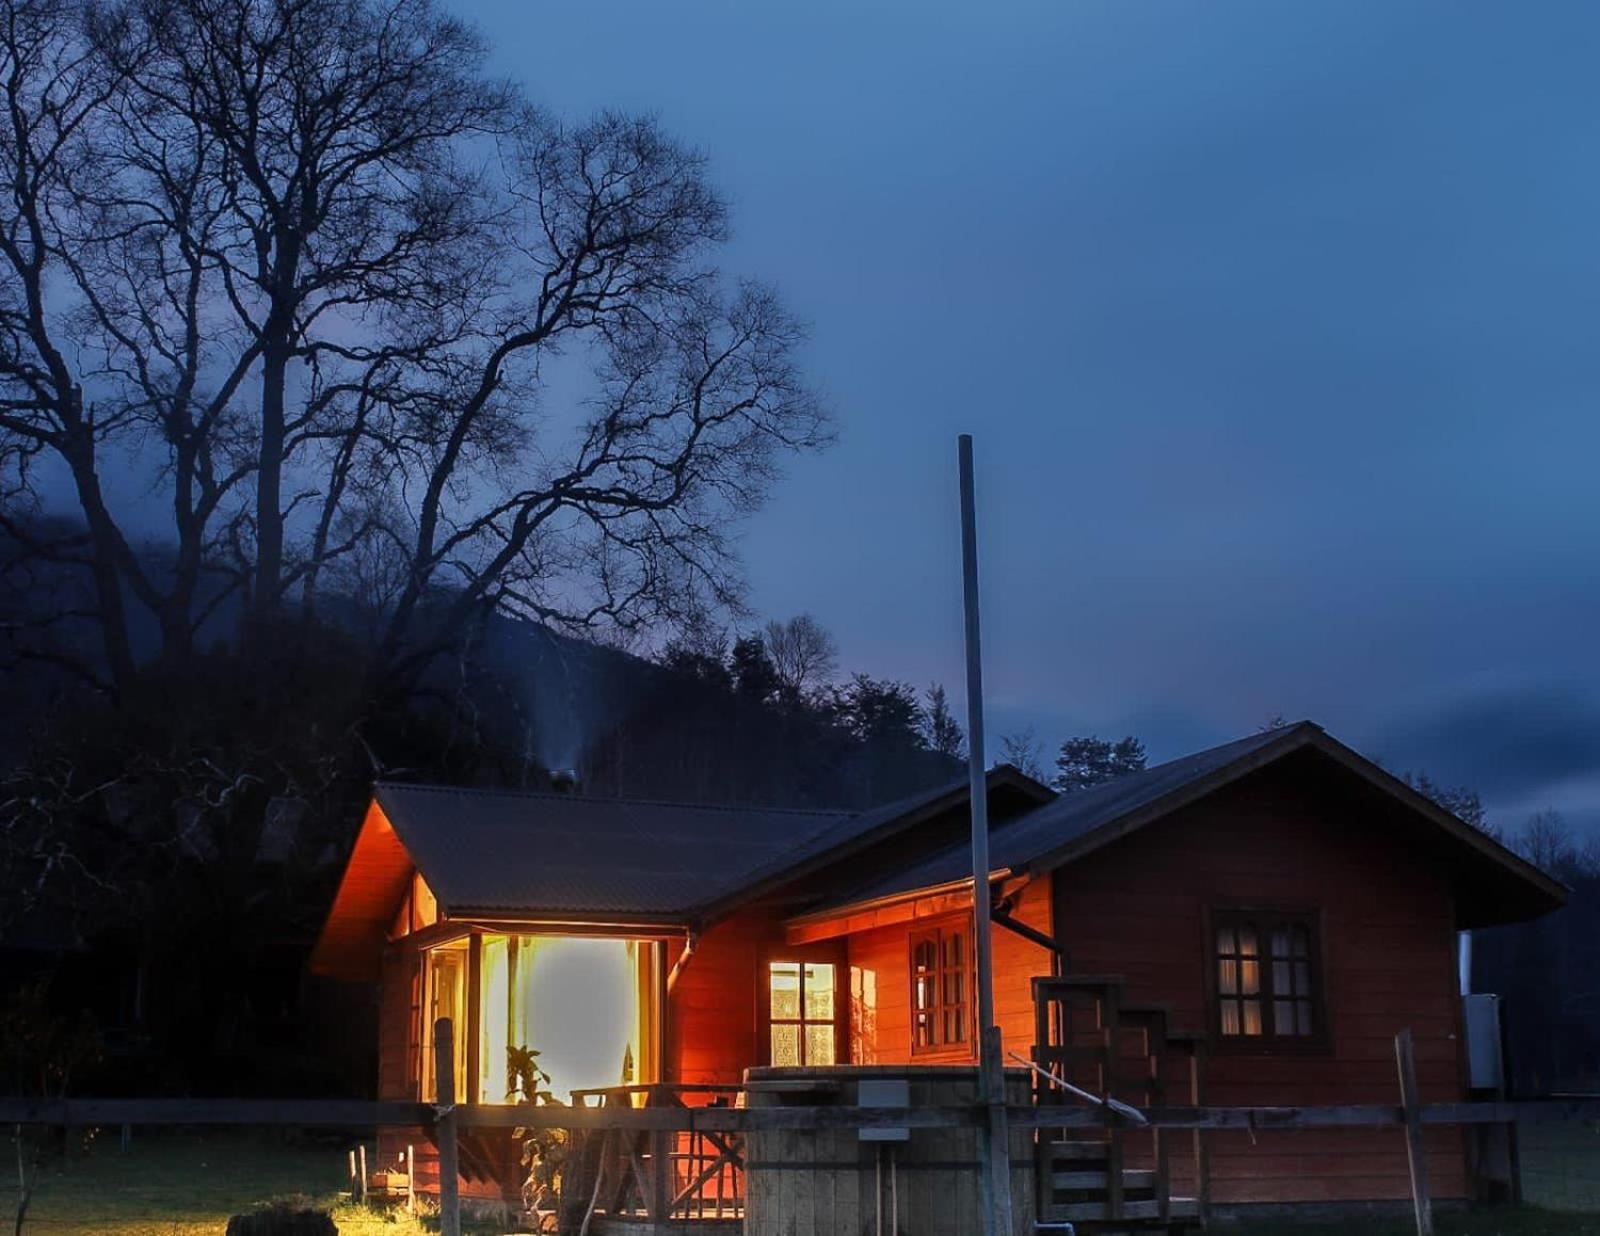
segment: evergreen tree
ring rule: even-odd
[[[945,688],[940,683],[932,683],[928,689],[924,709],[924,742],[929,750],[956,760],[964,760],[966,756],[965,735],[949,705]]]
[[[1146,765],[1146,753],[1141,741],[1130,735],[1113,743],[1095,736],[1081,736],[1070,738],[1062,744],[1056,760],[1057,773],[1051,784],[1060,792],[1067,793],[1092,787],[1144,769]]]

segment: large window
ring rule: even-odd
[[[953,924],[912,934],[910,942],[912,1053],[949,1052],[971,1052],[973,1018],[968,930],[964,924]]]
[[[520,1099],[510,1064],[510,1048],[538,1051],[538,1064],[551,1076],[547,1088],[564,1102],[572,1089],[591,1089],[656,1080],[652,1023],[658,949],[649,941],[577,936],[483,933],[437,945],[426,952],[421,1093],[435,1098],[433,1026],[438,1017],[451,1017],[455,1027],[457,1101],[504,1103]]]
[[[457,1101],[466,1101],[466,1070],[467,1000],[470,939],[463,937],[434,947],[425,953],[423,1021],[421,1040],[421,1094],[425,1101],[437,1100],[438,1092],[434,1066],[435,1058],[434,1027],[440,1018],[449,1018],[452,1022],[454,1057],[454,1096]]]
[[[1324,1032],[1316,968],[1315,917],[1309,914],[1228,911],[1213,913],[1213,949],[1217,1012],[1216,1030],[1222,1040],[1239,1043],[1302,1044],[1318,1039]]]
[[[770,1060],[776,1066],[830,1065],[836,1063],[837,1047],[835,968],[834,964],[791,961],[776,961],[769,964],[769,1014],[771,1043]]]

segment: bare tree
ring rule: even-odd
[[[1033,726],[1029,725],[1023,730],[1000,735],[1001,762],[1011,765],[1033,780],[1044,783],[1047,776],[1044,765],[1044,750]]]
[[[109,507],[100,472],[101,446],[124,427],[124,417],[85,403],[68,319],[53,305],[53,282],[65,248],[55,219],[73,209],[72,180],[93,128],[123,82],[80,35],[75,23],[77,8],[66,0],[7,0],[0,14],[0,178],[5,183],[0,208],[0,469],[9,496],[0,513],[6,531],[36,559],[90,572],[102,634],[103,669],[113,682],[125,682],[133,675],[133,654],[128,640],[124,575],[134,556]],[[32,511],[36,467],[44,460],[60,465],[68,477],[84,521],[82,532],[41,538],[24,516]],[[84,677],[97,678],[100,672],[86,663],[73,666]]]
[[[168,658],[187,659],[197,631],[237,593],[255,633],[294,603],[309,617],[324,586],[382,577],[370,621],[389,670],[415,670],[477,614],[495,607],[572,626],[625,628],[736,605],[742,588],[728,525],[760,503],[785,453],[825,443],[827,422],[792,360],[802,330],[767,288],[726,282],[713,264],[727,212],[705,177],[704,160],[644,120],[609,114],[575,127],[551,118],[484,73],[481,40],[429,0],[115,0],[87,9],[68,0],[5,0],[1,162],[9,196],[0,231],[10,278],[0,293],[0,484],[33,501],[42,459],[66,465],[85,527],[35,545],[26,501],[9,502],[0,518],[33,555],[91,574],[111,685],[134,673],[129,596],[156,616]],[[105,491],[113,470],[164,496],[171,518],[157,557],[134,545]],[[588,393],[554,402],[549,374],[562,369],[561,391]]]
[[[787,620],[770,620],[763,631],[766,647],[783,689],[791,699],[800,700],[827,686],[838,670],[838,646],[832,635],[811,614],[802,614]]]

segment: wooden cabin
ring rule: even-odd
[[[392,784],[378,785],[312,962],[320,974],[380,984],[379,1098],[432,1098],[430,1026],[443,1015],[465,1029],[455,1092],[472,1102],[508,1102],[507,1047],[537,1047],[559,1093],[586,1102],[730,1102],[750,1068],[968,1064],[974,1060],[973,885],[967,865],[966,782],[860,814],[733,808]],[[1222,1105],[1395,1103],[1394,1034],[1413,1029],[1422,1101],[1463,1100],[1466,1068],[1456,966],[1457,932],[1534,917],[1563,903],[1560,884],[1307,722],[1251,736],[1085,791],[1059,796],[1005,765],[988,774],[996,1009],[1007,1056],[1056,1070],[1090,1058],[1089,1087],[1124,1084],[1115,1046],[1094,1060],[1075,1049],[1073,1036],[1142,1027],[1138,1090]],[[1257,1207],[1367,1205],[1408,1198],[1406,1155],[1400,1131],[1209,1133],[1204,1154],[1171,1168],[1176,1186],[1223,1214]],[[463,1159],[465,1193],[513,1198],[519,1178],[510,1144],[481,1141]],[[1469,1199],[1476,1193],[1461,1132],[1427,1130],[1434,1197]],[[396,1130],[384,1135],[384,1156],[415,1140],[428,1186],[423,1138]]]

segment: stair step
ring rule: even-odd
[[[1035,990],[1067,990],[1102,989],[1125,986],[1126,980],[1123,976],[1113,975],[1069,975],[1067,976],[1040,976],[1033,978],[1032,982]]]
[[[1114,1218],[1120,1221],[1155,1221],[1161,1218],[1160,1205],[1156,1200],[1125,1202],[1121,1208],[1121,1215],[1113,1216],[1106,1202],[1054,1204],[1041,1207],[1040,1224],[1067,1222],[1108,1222]],[[1199,1209],[1197,1199],[1175,1197],[1169,1200],[1168,1215],[1171,1220],[1198,1217]]]
[[[1109,1143],[1104,1141],[1080,1141],[1055,1141],[1046,1144],[1045,1149],[1047,1159],[1052,1162],[1063,1160],[1080,1160],[1103,1161],[1109,1156]]]
[[[1108,1184],[1108,1172],[1102,1170],[1052,1171],[1049,1177],[1051,1187],[1055,1189],[1088,1190],[1105,1190]],[[1154,1170],[1125,1169],[1122,1174],[1123,1189],[1128,1191],[1153,1189],[1155,1181]]]

